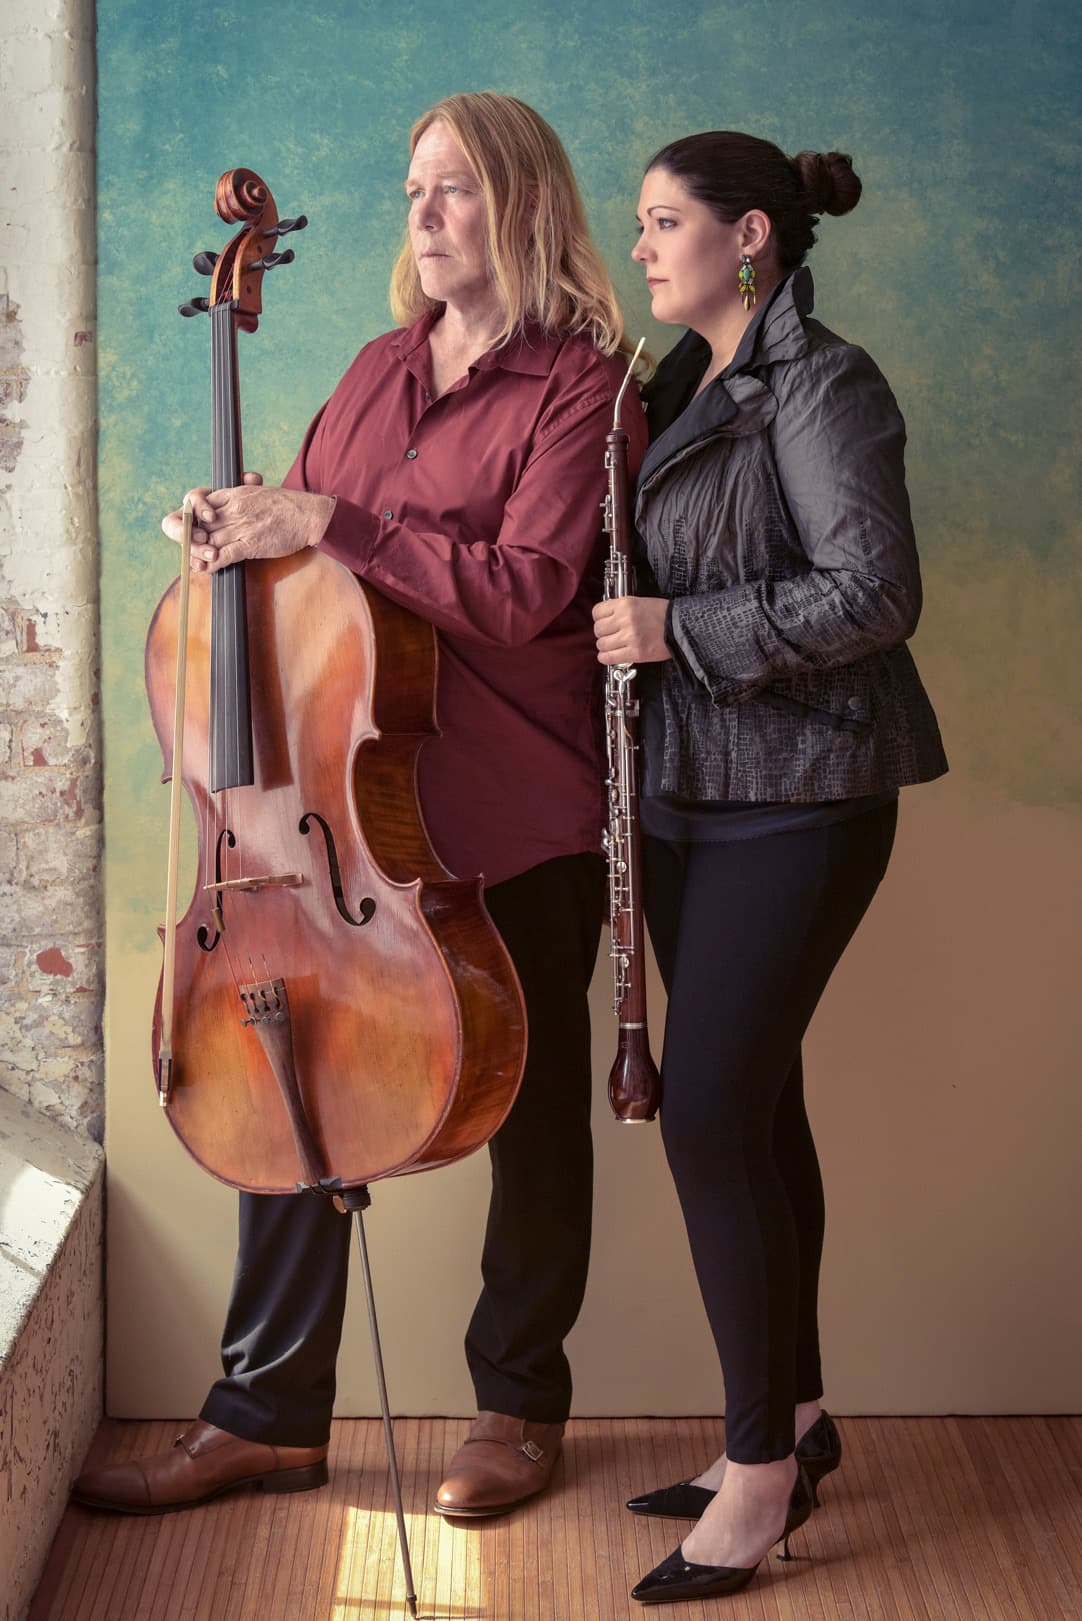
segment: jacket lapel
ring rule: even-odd
[[[802,319],[813,308],[814,290],[810,272],[802,266],[783,282],[747,330],[731,366],[704,389],[650,445],[641,467],[637,489],[640,497],[662,469],[716,435],[735,437],[762,430],[777,412],[771,390],[753,373],[778,361],[795,359],[810,347]],[[687,392],[702,375],[709,357],[709,348],[699,335],[689,331],[662,363],[651,396],[651,407]]]

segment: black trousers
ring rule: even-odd
[[[800,1043],[831,973],[867,908],[886,868],[894,836],[896,803],[842,822],[740,842],[682,844],[646,839],[644,892],[649,930],[669,996],[662,1069],[664,1090],[661,1120],[665,1150],[678,1192],[703,1299],[720,1358],[726,1388],[726,1454],[738,1463],[761,1463],[785,1457],[794,1449],[794,1405],[822,1395],[817,1313],[818,1278],[824,1226],[823,1192],[816,1153],[804,1105]]]
[[[562,1344],[580,1309],[586,1283],[592,1201],[590,1034],[587,995],[600,935],[604,881],[601,857],[585,854],[553,859],[486,891],[486,903],[512,957],[523,988],[530,1028],[525,1077],[510,1116],[490,1144],[492,1192],[481,1266],[483,1287],[466,1336],[466,1353],[479,1407],[548,1423],[568,1415],[572,1380]],[[223,1378],[214,1383],[201,1417],[247,1439],[303,1446],[323,1444],[328,1438],[345,1299],[352,1222],[319,1195],[240,1195],[238,1258],[222,1343]]]

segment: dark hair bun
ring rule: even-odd
[[[861,180],[854,172],[850,155],[838,152],[819,153],[802,150],[792,161],[802,184],[809,212],[815,214],[843,215],[852,210],[860,199],[862,188]]]

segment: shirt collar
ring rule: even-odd
[[[528,322],[503,344],[483,354],[470,369],[487,370],[496,368],[529,375],[544,376],[550,371],[562,342],[561,336],[548,332],[537,323]],[[392,341],[391,347],[405,363],[425,342],[441,310],[429,310],[411,326],[402,330]]]

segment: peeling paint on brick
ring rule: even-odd
[[[0,295],[0,405],[5,407],[25,402],[30,386],[30,373],[23,364],[23,336],[19,305],[6,295]],[[9,473],[14,471],[22,451],[27,424],[25,420],[10,418],[5,414],[0,416],[0,469]]]
[[[98,607],[93,0],[8,0],[0,6],[0,55],[5,113],[2,148],[4,253],[0,276],[0,1150],[13,1147],[9,1124],[14,1101],[39,1136],[49,1115],[84,1155],[103,1137],[101,826],[100,721],[93,694],[98,684]],[[4,1336],[4,1306],[21,1271],[17,1263],[0,1284],[0,1618],[25,1614],[65,1504],[68,1486],[101,1414],[101,1178],[58,1252],[40,1254],[40,1292],[13,1345]],[[31,1151],[25,1144],[0,1165],[5,1237],[0,1267],[11,1252],[13,1195],[26,1194]],[[50,1171],[32,1197],[33,1222],[55,1212],[58,1186]]]
[[[19,60],[15,97],[23,114],[17,159],[6,166],[4,186],[5,262],[0,277],[0,1090],[7,1090],[83,1134],[100,1132],[102,1085],[101,787],[97,607],[94,180],[92,10],[88,0],[52,0],[37,9],[27,2],[0,8],[0,51]],[[66,65],[61,83],[53,72],[58,48]],[[34,47],[25,43],[32,8]]]
[[[61,975],[68,977],[73,973],[73,965],[67,960],[59,949],[54,947],[37,954],[36,960],[39,967],[43,972]]]
[[[81,818],[83,811],[83,804],[80,794],[80,786],[79,779],[72,777],[66,789],[61,790],[60,797],[61,801],[72,811],[76,818]]]

